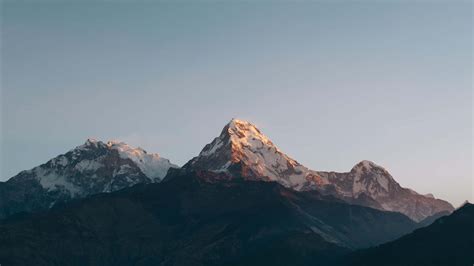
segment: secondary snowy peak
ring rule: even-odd
[[[389,192],[392,187],[398,185],[396,182],[386,169],[368,160],[364,160],[355,165],[351,170],[349,175],[352,175],[353,181],[352,192],[354,197],[358,197],[361,193],[365,193],[375,199],[380,197],[387,196]]]
[[[173,164],[167,159],[161,157],[158,153],[150,154],[140,147],[135,148],[123,142],[117,141],[102,142],[92,138],[88,138],[84,144],[77,147],[71,151],[73,154],[75,159],[82,153],[101,149],[104,150],[117,151],[121,159],[129,159],[152,181],[159,181],[164,178],[169,168],[178,168],[178,166]]]
[[[367,160],[363,160],[355,165],[352,169],[351,171],[359,171],[361,170],[366,171],[370,171],[373,169],[379,169],[383,171],[387,172],[384,168],[371,161]]]
[[[8,188],[5,195],[0,194],[4,201],[0,203],[0,218],[19,212],[28,211],[35,211],[49,208],[58,202],[63,202],[75,198],[80,198],[99,193],[115,191],[141,183],[147,183],[160,182],[171,168],[178,167],[156,154],[149,154],[141,148],[135,148],[122,142],[112,141],[104,142],[89,138],[85,143],[30,170],[23,171],[2,184]]]
[[[329,181],[335,186],[336,196],[339,195],[343,198],[354,203],[384,210],[400,212],[408,216],[416,221],[420,221],[427,217],[434,215],[440,212],[451,212],[453,209],[452,205],[445,201],[435,199],[433,195],[422,195],[408,188],[403,188],[392,176],[386,169],[370,161],[364,160],[355,165],[350,172],[345,173],[325,172],[319,172],[321,176],[328,177]]]
[[[297,190],[301,190],[308,186],[313,186],[325,184],[326,180],[321,179],[317,172],[310,170],[302,165],[279,150],[268,137],[263,134],[256,126],[249,122],[237,119],[232,119],[224,128],[219,137],[215,138],[211,143],[206,145],[197,157],[194,158],[184,166],[185,169],[233,172],[238,171],[239,175],[246,179],[255,180],[277,181],[283,185]]]
[[[44,164],[27,171],[24,171],[10,179],[14,182],[25,180],[35,180],[47,191],[61,191],[71,197],[79,197],[102,192],[108,192],[113,191],[139,183],[159,182],[166,174],[169,168],[177,168],[177,166],[171,163],[166,159],[161,157],[157,154],[149,154],[144,150],[140,148],[134,148],[125,143],[114,141],[104,142],[93,139],[88,139],[85,143],[73,149],[66,153],[56,157]]]

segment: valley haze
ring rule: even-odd
[[[400,186],[387,170],[371,161],[362,160],[348,172],[341,173],[311,170],[285,154],[255,125],[244,120],[232,119],[211,142],[204,146],[200,153],[181,167],[160,156],[118,141],[104,142],[92,139],[32,169],[23,171],[0,185],[0,262],[10,265],[194,265],[309,265],[315,263],[326,266],[396,265],[402,266],[421,265],[467,265],[473,262],[474,205],[467,203],[455,210],[448,202]]]

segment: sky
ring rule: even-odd
[[[296,1],[189,1],[167,2],[67,1],[6,1],[1,4],[1,137],[0,180],[6,180],[20,171],[32,168],[83,143],[89,137],[105,140],[120,140],[156,153],[180,165],[199,153],[203,146],[211,141],[232,118],[245,119],[255,124],[283,151],[311,169],[320,170],[349,171],[357,162],[367,159],[385,167],[402,186],[411,188],[422,194],[431,193],[458,206],[465,200],[474,201],[473,166],[473,62],[472,1]]]

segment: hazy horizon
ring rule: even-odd
[[[472,3],[467,1],[443,2],[303,2],[296,3],[278,2],[178,2],[136,3],[98,2],[76,3],[12,2],[1,3],[1,143],[0,180],[6,180],[19,172],[36,166],[83,143],[89,136],[105,141],[115,139],[160,155],[181,166],[215,138],[232,117],[253,122],[283,151],[307,167],[316,170],[348,171],[360,160],[370,160],[386,168],[401,185],[423,194],[431,193],[458,206],[465,200],[474,201],[472,138],[473,131],[472,54]]]

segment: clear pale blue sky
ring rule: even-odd
[[[369,159],[387,168],[401,185],[448,200],[457,205],[467,199],[473,202],[472,137],[473,130],[472,65],[472,1],[392,1],[383,4],[376,1],[342,2],[214,2],[144,3],[90,2],[78,4],[57,2],[44,3],[7,1],[2,3],[1,48],[2,80],[1,84],[2,138],[1,179],[5,180],[22,170],[31,168],[84,142],[87,137],[122,140],[160,154],[178,164],[183,164],[214,138],[232,117],[246,119],[257,124],[282,150],[312,169],[347,171],[360,160]]]

